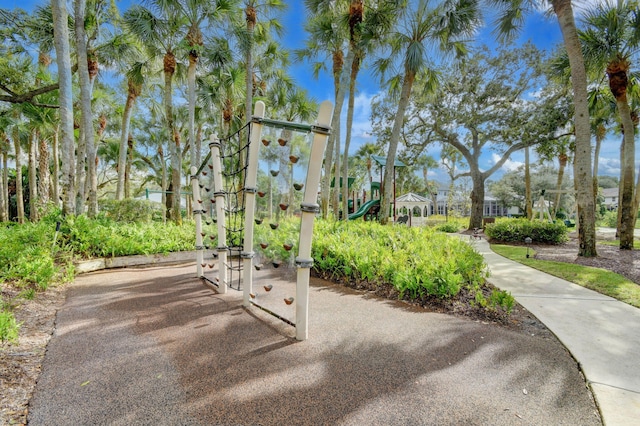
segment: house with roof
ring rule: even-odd
[[[603,204],[607,210],[615,210],[618,208],[619,198],[619,188],[604,188],[601,193],[604,198]]]

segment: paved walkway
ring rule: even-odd
[[[606,425],[640,425],[640,309],[574,284],[509,260],[491,251],[487,242],[483,240],[476,243],[477,250],[482,253],[491,270],[490,281],[499,288],[510,291],[517,301],[532,313],[548,327],[568,349],[579,363],[596,398]]]
[[[29,425],[290,425],[568,425],[593,426],[602,425],[597,409],[574,359],[554,337],[544,330],[529,333],[409,307],[403,303],[373,297],[322,281],[313,281],[310,293],[309,340],[296,342],[291,328],[256,309],[242,309],[240,293],[215,294],[195,279],[195,265],[166,266],[141,269],[129,268],[80,275],[68,289],[66,304],[60,310],[29,411]]]

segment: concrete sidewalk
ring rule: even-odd
[[[580,365],[599,405],[604,422],[607,426],[616,425],[640,425],[640,310],[617,300],[507,259],[491,251],[487,240],[473,242],[477,249],[484,257],[491,271],[490,282],[501,289],[511,292],[518,302],[533,314],[549,328],[568,349]]]

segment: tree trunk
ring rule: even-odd
[[[587,80],[583,56],[572,9],[571,0],[552,0],[553,9],[558,19],[569,61],[571,70],[571,81],[573,86],[575,115],[574,120],[575,132],[574,178],[577,183],[578,225],[579,248],[578,255],[586,257],[597,257],[595,227],[595,206],[593,194],[593,185],[591,161],[590,122],[588,105]]]
[[[484,179],[481,172],[476,170],[472,172],[472,176],[473,188],[471,194],[471,207],[469,229],[479,228],[483,228],[484,202],[485,196]]]
[[[30,136],[29,143],[28,164],[29,186],[29,217],[30,221],[35,222],[38,220],[38,210],[37,206],[38,202],[37,179],[37,167],[36,169],[37,159],[38,132],[32,129]]]
[[[75,164],[74,157],[73,103],[68,24],[68,16],[65,0],[52,0],[52,12],[54,28],[54,39],[59,79],[59,94],[61,135],[62,141],[61,151],[62,171],[62,184],[64,193],[63,206],[63,214],[66,215],[75,213],[75,177],[73,165]]]
[[[566,154],[561,154],[559,157],[559,168],[557,177],[556,188],[557,192],[555,196],[554,205],[553,207],[552,218],[555,219],[560,205],[562,193],[560,192],[562,189],[562,183],[564,178],[564,174],[566,166],[568,159]]]
[[[38,205],[42,207],[46,206],[50,201],[50,160],[49,149],[47,139],[41,137],[39,140],[39,156],[38,154],[39,162],[39,172],[38,187],[39,201]]]
[[[92,83],[89,71],[89,63],[87,51],[87,39],[85,29],[85,22],[86,0],[75,0],[75,24],[76,50],[78,58],[78,75],[80,90],[81,122],[83,145],[87,157],[82,156],[83,150],[79,148],[78,163],[78,205],[79,213],[83,213],[86,196],[83,186],[86,180],[88,191],[88,217],[94,217],[97,213],[97,177],[95,160],[96,156],[95,141],[95,130],[93,124],[93,118],[91,102],[92,94]]]
[[[530,149],[528,145],[525,149],[525,210],[527,219],[531,220],[533,216],[532,205],[531,183],[530,168]]]
[[[160,148],[159,146],[158,155],[161,162],[161,188],[162,192],[161,197],[161,203],[163,207],[163,223],[166,223],[167,215],[166,203],[167,199],[168,181],[166,162],[164,158],[164,152],[161,146]]]
[[[8,144],[2,154],[2,188],[0,188],[4,201],[0,209],[0,222],[4,222],[9,221],[9,208],[8,185]]]
[[[596,203],[598,193],[599,185],[598,181],[599,155],[601,148],[602,143],[606,134],[605,126],[599,126],[595,133],[595,141],[596,141],[594,153],[593,174],[593,187],[594,205],[598,205]]]
[[[59,183],[60,169],[59,157],[60,159],[59,150],[59,125],[53,135],[53,144],[52,148],[53,156],[53,171],[52,184],[53,192],[51,196],[55,206],[58,207],[60,206],[60,187]]]
[[[22,175],[21,152],[19,129],[14,130],[14,147],[15,159],[16,181],[16,195],[17,217],[17,222],[21,224],[25,223],[24,199],[22,183]]]
[[[8,203],[8,186],[7,177],[8,149],[9,139],[2,135],[3,140],[0,141],[0,223],[8,221],[7,209]]]
[[[245,11],[245,14],[247,25],[248,42],[246,47],[247,49],[245,53],[246,68],[245,87],[246,92],[245,95],[245,121],[250,121],[252,116],[253,88],[253,59],[252,55],[254,32],[257,19],[257,13],[255,7],[248,5]]]
[[[122,200],[125,195],[125,170],[127,166],[127,152],[128,140],[130,136],[130,123],[135,102],[137,96],[133,91],[134,84],[130,80],[128,83],[129,88],[123,116],[118,158],[118,178],[116,190],[116,200]]]
[[[77,147],[76,168],[76,214],[79,215],[85,213],[85,191],[86,169],[86,147],[85,130],[83,126],[80,126],[79,131],[79,135]]]
[[[397,149],[399,142],[401,129],[404,123],[404,115],[409,102],[412,86],[415,79],[415,74],[409,71],[406,71],[404,78],[397,110],[395,117],[389,144],[384,175],[382,198],[380,213],[380,221],[383,225],[388,223],[391,203],[391,198],[393,194],[394,166]]]
[[[348,201],[349,197],[348,176],[348,162],[354,112],[355,94],[355,85],[359,69],[360,58],[355,56],[352,64],[349,85],[349,93],[347,117],[345,143],[343,161],[343,186],[342,191],[343,219],[348,221]]]
[[[334,108],[332,118],[332,131],[328,138],[324,166],[324,173],[321,186],[321,211],[322,217],[326,219],[328,217],[329,203],[330,185],[332,174],[334,149],[336,139],[339,139],[340,121],[340,115],[344,98],[344,92],[341,88],[342,72],[344,68],[344,64],[342,52],[334,52],[333,59],[333,67],[334,93],[336,102]]]
[[[196,95],[196,69],[198,61],[198,56],[190,54],[189,56],[188,79],[188,127],[189,135],[190,157],[190,166],[198,167],[199,165],[196,161],[195,134],[195,117]]]
[[[131,197],[130,191],[131,181],[131,170],[133,159],[133,155],[134,143],[133,138],[131,134],[128,135],[126,146],[124,150],[126,158],[124,170],[124,176],[125,180],[124,185],[124,196],[126,200]]]
[[[619,206],[620,212],[620,250],[633,250],[634,231],[636,218],[634,207],[634,193],[635,151],[635,146],[633,126],[630,109],[627,100],[626,93],[621,96],[617,97],[616,101],[623,128],[623,138],[621,180],[621,194]]]
[[[178,132],[174,124],[172,108],[172,78],[175,71],[176,60],[172,52],[167,52],[164,59],[164,75],[165,79],[164,102],[168,133],[170,140],[171,168],[171,183],[176,196],[171,198],[171,219],[177,224],[181,224],[180,198],[181,176],[181,157],[180,140]]]

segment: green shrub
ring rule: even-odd
[[[317,221],[315,229],[312,256],[314,260],[314,269],[324,277],[358,283],[365,282],[377,285],[390,284],[399,292],[400,296],[412,299],[421,299],[427,297],[446,299],[457,295],[464,286],[476,290],[486,277],[485,263],[482,256],[469,245],[458,239],[449,237],[430,228],[389,227],[381,225],[376,222],[339,222]]]
[[[487,236],[492,240],[503,242],[524,242],[526,237],[530,237],[534,243],[551,244],[560,244],[568,240],[567,232],[567,228],[563,222],[556,222],[552,223],[543,221],[522,219],[506,219],[487,225],[484,231]]]
[[[70,217],[66,218],[61,227],[61,245],[74,256],[82,258],[109,257],[193,250],[195,241],[195,227],[193,221],[188,221],[179,226],[169,222],[164,224],[155,222],[141,223],[129,223],[117,222],[105,217],[97,219],[90,219],[85,216]]]
[[[108,218],[117,222],[151,222],[157,216],[159,211],[161,216],[162,208],[159,204],[146,200],[133,199],[132,198],[121,200],[100,200],[100,206],[101,214]]]
[[[601,220],[598,223],[599,227],[600,226],[611,228],[617,228],[617,211],[606,211],[603,216]]]
[[[459,231],[462,227],[460,225],[457,221],[453,221],[437,225],[435,228],[438,231],[448,233],[455,233]]]
[[[18,333],[20,326],[17,322],[12,312],[5,310],[0,311],[0,342],[15,342],[18,338]]]

